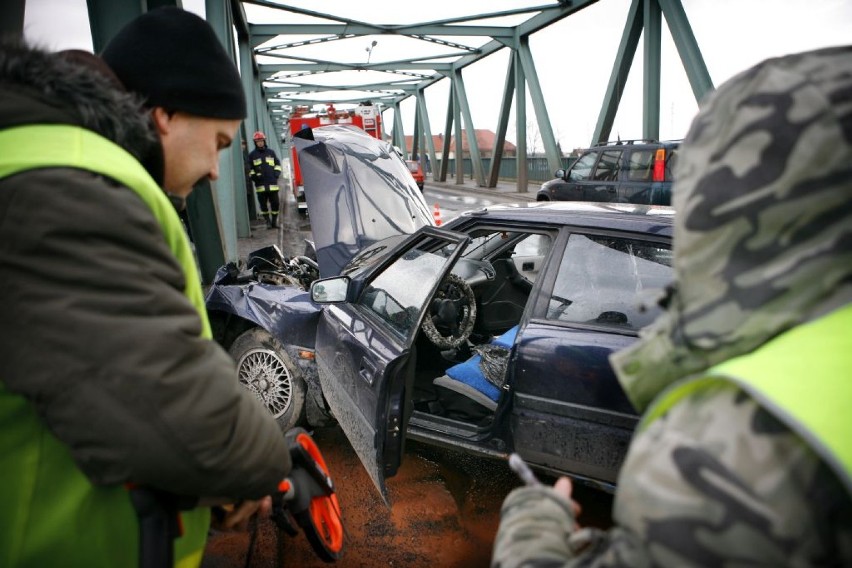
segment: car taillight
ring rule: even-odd
[[[665,165],[666,153],[665,149],[661,148],[656,150],[653,168],[653,176],[652,181],[657,182],[661,182],[665,180]]]

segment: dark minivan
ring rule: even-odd
[[[573,201],[614,202],[659,205],[670,205],[672,178],[680,141],[628,140],[600,144],[586,151],[566,170],[560,169],[555,172],[556,178],[545,182],[537,194],[537,201]]]

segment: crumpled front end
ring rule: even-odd
[[[320,272],[323,277],[335,276],[360,251],[372,244],[392,236],[412,234],[421,227],[434,224],[433,216],[403,161],[388,143],[379,140],[352,126],[331,125],[303,131],[294,140],[299,156]]]

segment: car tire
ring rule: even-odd
[[[229,351],[237,365],[239,382],[259,399],[265,408],[273,415],[282,431],[286,432],[301,422],[304,414],[306,387],[304,380],[279,341],[270,335],[266,330],[259,328],[252,328],[236,338]]]
[[[538,195],[536,199],[536,201],[543,202],[547,202],[552,200],[548,197],[549,196],[544,195]]]

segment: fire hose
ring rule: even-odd
[[[300,526],[317,556],[326,562],[334,562],[342,556],[345,530],[343,524],[335,488],[324,459],[318,447],[308,432],[301,428],[293,428],[284,435],[290,454],[292,466],[289,476],[279,483],[278,490],[272,497],[273,504],[271,518],[280,531],[290,536],[296,536]],[[174,539],[180,535],[179,511],[185,508],[177,496],[149,488],[128,485],[131,499],[139,519],[139,534],[140,568],[171,568],[174,564]],[[247,566],[252,552],[255,536],[252,532],[247,559]]]

